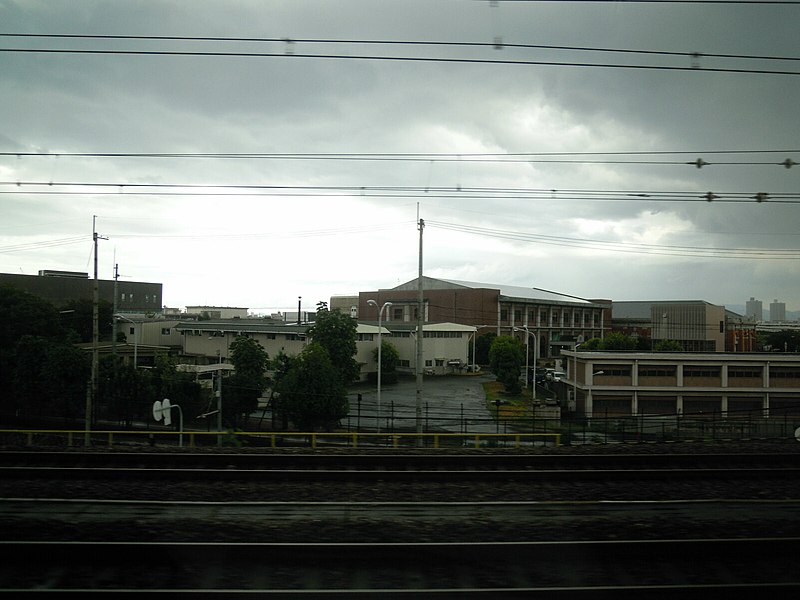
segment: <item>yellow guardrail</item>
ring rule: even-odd
[[[193,448],[199,438],[211,436],[222,439],[253,438],[267,439],[271,448],[279,447],[278,442],[297,440],[309,444],[313,448],[325,443],[341,446],[344,441],[349,447],[356,448],[360,445],[403,447],[415,447],[420,439],[425,446],[432,445],[433,449],[440,448],[444,442],[461,440],[463,444],[479,447],[493,443],[505,446],[512,442],[513,447],[518,448],[524,443],[531,444],[538,442],[545,444],[560,445],[561,434],[555,433],[387,433],[365,432],[258,432],[239,431],[215,432],[186,431],[182,432],[146,430],[92,430],[88,432],[94,442],[100,439],[104,439],[108,446],[113,446],[115,437],[133,437],[144,436],[147,441],[165,438],[181,442],[185,437],[188,441],[188,447]],[[49,435],[65,438],[67,446],[73,446],[77,442],[83,444],[87,431],[81,430],[9,429],[1,429],[0,435],[19,435],[24,437],[28,446],[35,446],[35,436]]]

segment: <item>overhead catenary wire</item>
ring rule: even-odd
[[[792,57],[722,54],[718,55],[707,53],[582,47],[578,46],[548,46],[528,44],[500,45],[513,49],[615,53],[671,57],[691,57],[691,65],[617,63],[520,59],[380,54],[298,53],[293,45],[300,43],[313,44],[321,43],[334,44],[454,46],[464,47],[497,48],[497,43],[382,40],[330,40],[275,38],[225,38],[174,36],[127,36],[62,34],[0,33],[0,37],[13,37],[42,38],[140,41],[205,42],[219,43],[250,42],[288,43],[292,45],[291,51],[274,52],[256,51],[148,49],[92,48],[38,48],[24,47],[0,48],[0,52],[11,53],[97,55],[160,56],[251,58],[279,58],[372,61],[481,64],[498,65],[581,67],[669,71],[696,71],[745,74],[800,75],[800,71],[741,67],[701,66],[698,62],[700,58],[728,60],[800,61],[800,57]]]
[[[269,160],[361,161],[442,162],[510,163],[605,164],[650,165],[690,165],[698,168],[715,165],[742,166],[776,165],[790,168],[798,164],[793,158],[786,158],[781,162],[745,160],[731,161],[716,160],[709,162],[702,158],[691,161],[677,160],[589,159],[584,157],[623,156],[672,156],[705,154],[710,155],[799,154],[800,150],[713,150],[704,152],[672,151],[626,152],[537,152],[515,153],[201,153],[176,153],[72,152],[0,152],[0,156],[23,158],[84,158],[117,159],[121,158],[174,159]]]
[[[339,185],[333,186],[276,184],[203,184],[171,183],[53,181],[0,181],[0,185],[15,188],[9,192],[0,190],[0,194],[61,194],[68,195],[94,193],[86,190],[98,190],[117,195],[165,195],[169,193],[180,195],[296,195],[299,191],[302,195],[321,196],[351,196],[397,198],[412,198],[416,197],[466,199],[618,201],[675,202],[703,202],[730,203],[734,202],[781,203],[800,204],[800,192],[781,193],[755,192],[706,192],[679,190],[670,191],[522,188],[448,186]],[[62,187],[75,189],[53,190]]]

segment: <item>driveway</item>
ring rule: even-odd
[[[423,383],[421,405],[423,428],[425,432],[483,432],[494,433],[497,425],[485,405],[485,396],[482,384],[495,378],[490,374],[458,375],[426,376]],[[414,378],[404,377],[398,383],[382,386],[380,413],[381,431],[416,431],[416,383]],[[351,430],[365,430],[372,431],[376,430],[378,411],[376,385],[360,384],[349,390],[350,411],[347,419],[342,422]],[[358,394],[362,397],[359,403]]]

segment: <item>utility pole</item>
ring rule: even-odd
[[[112,324],[112,353],[114,368],[116,372],[116,362],[117,350],[116,346],[117,342],[117,321],[116,316],[118,313],[118,283],[119,273],[118,264],[115,262],[114,271],[114,281],[113,292],[114,296],[113,301]]]
[[[418,281],[418,295],[417,334],[416,363],[416,420],[417,446],[422,446],[422,399],[423,375],[423,336],[424,314],[423,261],[423,239],[424,221],[420,218],[418,222],[419,236],[419,258]]]
[[[99,236],[96,231],[96,214],[93,218],[94,269],[93,290],[93,317],[92,340],[92,357],[91,380],[86,400],[85,413],[85,431],[84,446],[91,446],[91,431],[93,411],[93,403],[96,399],[97,391],[99,356],[98,341],[99,343],[99,291],[98,268],[98,239],[108,239]]]

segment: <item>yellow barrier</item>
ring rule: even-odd
[[[219,438],[217,442],[222,443],[225,438],[268,438],[270,447],[277,448],[279,438],[285,441],[297,441],[310,444],[312,449],[316,449],[320,440],[336,446],[349,445],[353,448],[363,447],[371,441],[372,446],[390,446],[394,448],[401,448],[401,441],[408,441],[408,447],[416,447],[419,439],[425,444],[431,443],[434,449],[440,448],[443,442],[461,440],[463,446],[470,440],[476,448],[492,444],[506,446],[508,441],[513,441],[513,448],[520,448],[523,443],[532,444],[536,443],[560,445],[561,434],[555,433],[386,433],[360,432],[250,432],[246,431],[226,432],[184,431],[183,435],[188,437],[188,448],[196,448],[196,437],[213,436]],[[122,437],[134,438],[145,435],[145,443],[152,441],[154,444],[156,438],[172,438],[175,446],[180,432],[151,430],[91,430],[90,433],[96,443],[104,437],[109,448]],[[34,436],[53,436],[64,438],[67,446],[72,447],[76,436],[82,440],[87,432],[83,430],[0,429],[0,435],[19,435],[24,437],[27,446],[35,446]]]

